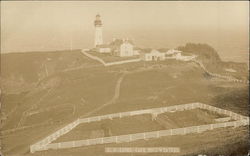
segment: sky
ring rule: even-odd
[[[186,2],[174,1],[160,1],[156,2],[150,1],[100,1],[98,2],[92,1],[17,1],[11,2],[3,1],[1,4],[1,53],[12,52],[37,51],[42,51],[70,49],[72,40],[72,49],[89,48],[93,47],[94,41],[94,27],[93,23],[96,14],[99,13],[103,22],[103,28],[104,42],[110,42],[114,38],[128,38],[133,40],[136,45],[140,47],[161,48],[161,47],[172,48],[182,45],[188,42],[201,43],[207,43],[214,47],[219,53],[222,58],[226,60],[244,61],[248,60],[248,44],[249,2],[243,1],[226,1],[222,2],[210,1],[201,1],[197,2],[191,1]]]

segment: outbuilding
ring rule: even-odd
[[[142,60],[147,61],[160,61],[165,60],[165,53],[163,52],[158,51],[158,50],[153,49],[151,50],[146,50],[142,51],[140,56]]]

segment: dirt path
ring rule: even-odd
[[[89,112],[84,115],[80,116],[80,118],[83,118],[93,114],[99,111],[105,107],[109,105],[114,104],[119,97],[120,95],[120,87],[123,80],[126,75],[129,74],[140,72],[147,70],[152,70],[150,69],[138,69],[140,70],[130,71],[124,71],[120,78],[118,79],[116,83],[114,97],[113,95],[112,99],[107,102],[99,107],[98,107],[95,109]]]
[[[127,73],[123,73],[119,79],[118,79],[116,83],[114,96],[112,97],[113,98],[101,106],[96,108],[96,109],[93,110],[80,117],[81,118],[91,115],[97,112],[107,106],[115,103],[118,98],[119,98],[120,94],[120,87],[122,82],[124,78]]]

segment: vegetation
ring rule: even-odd
[[[2,86],[3,92],[14,93],[31,90],[37,82],[47,77],[56,73],[61,72],[67,69],[75,68],[80,67],[90,67],[97,64],[97,62],[90,59],[81,54],[80,50],[66,51],[39,52],[15,53],[1,54],[1,70],[2,78],[1,76]]]
[[[73,51],[46,52],[36,53],[21,53],[5,54],[1,55],[1,63],[3,92],[1,101],[4,120],[1,124],[3,130],[14,129],[18,127],[29,126],[34,126],[23,130],[18,130],[14,133],[2,135],[3,152],[7,155],[21,154],[28,155],[28,146],[43,138],[57,129],[75,119],[92,111],[112,99],[117,81],[122,74],[126,71],[126,75],[121,83],[120,91],[120,95],[117,101],[111,104],[92,115],[103,114],[165,106],[195,102],[202,102],[246,115],[248,111],[248,102],[249,98],[247,85],[235,83],[220,81],[205,74],[203,70],[196,64],[192,62],[183,62],[174,60],[170,60],[159,62],[139,62],[108,67],[104,67],[99,63],[90,59],[82,54],[79,50]],[[207,67],[214,71],[222,73],[221,67],[217,69],[215,65],[220,64],[210,64],[209,60],[220,62],[223,67],[227,67],[213,51],[214,50],[203,45],[191,46],[194,50],[188,48],[187,53],[195,53],[196,50],[207,54],[199,53],[199,59],[203,59]],[[99,148],[90,147],[89,149],[75,149],[72,155],[78,155],[86,152],[90,154],[97,153],[103,153],[103,147]],[[65,150],[65,152],[47,151],[44,155],[69,155],[73,150]],[[239,68],[242,69],[240,64],[234,65],[230,61],[228,67],[237,69],[237,73],[232,73],[240,77],[243,75]],[[202,139],[207,144],[217,140],[217,137],[222,137],[223,130],[219,135],[206,135],[211,141]],[[157,145],[165,146],[173,145],[163,139],[153,142]],[[185,143],[179,146],[188,148],[189,141],[182,138]],[[139,145],[153,145],[144,140],[136,144]],[[191,147],[202,144],[198,139]],[[233,130],[232,132],[239,134],[236,138],[245,134]],[[108,56],[103,56],[108,60],[115,58]],[[47,68],[49,74],[47,76],[44,64],[46,64]],[[44,126],[35,126],[42,123],[49,123]],[[42,155],[45,153],[39,152],[33,155]],[[198,50],[205,46],[207,50]],[[192,135],[190,137],[195,139],[197,135]],[[172,141],[179,138],[174,137]]]
[[[202,44],[188,43],[184,46],[179,46],[177,49],[182,51],[186,53],[194,54],[198,56],[198,60],[202,61],[205,66],[209,71],[225,75],[230,75],[239,79],[245,79],[243,80],[249,79],[248,72],[248,68],[246,63],[226,62],[222,61],[217,52],[215,49],[207,44]],[[228,69],[227,68],[236,70],[237,72],[235,73],[229,72],[224,69]]]
[[[206,44],[200,44],[188,43],[184,46],[179,46],[177,49],[181,51],[187,52],[197,55],[200,59],[205,60],[211,61],[213,62],[217,62],[221,61],[221,60],[218,54],[215,49],[210,46]]]

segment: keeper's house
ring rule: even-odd
[[[146,49],[142,51],[141,50],[140,56],[141,60],[146,61],[160,61],[165,60],[165,52],[163,52],[153,49]]]
[[[121,57],[125,57],[137,55],[134,50],[134,45],[132,41],[127,39],[125,40],[124,38],[123,40],[119,39],[114,39],[113,42],[110,43],[111,51],[112,49],[112,55]]]

